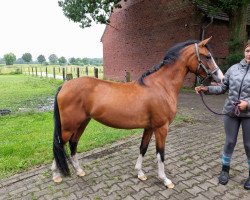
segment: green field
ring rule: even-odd
[[[26,170],[35,166],[52,162],[52,149],[53,127],[53,111],[40,112],[36,111],[37,105],[46,105],[52,102],[47,100],[53,98],[58,88],[62,83],[62,81],[45,78],[39,78],[21,75],[0,75],[0,109],[8,108],[12,111],[11,115],[0,116],[0,179],[10,176],[21,171]],[[93,120],[91,120],[83,136],[82,136],[78,146],[78,152],[86,151],[109,144],[113,142],[136,134],[140,135],[143,130],[125,130],[109,128]],[[185,119],[181,116],[176,116],[175,124]]]
[[[32,110],[39,105],[43,105],[47,103],[49,97],[52,97],[56,93],[57,89],[63,82],[60,80],[49,79],[43,78],[38,78],[29,76],[19,75],[0,75],[0,95],[1,93],[0,100],[0,110],[5,108],[9,109],[13,112],[18,112],[16,111],[21,110],[25,109],[28,110]]]

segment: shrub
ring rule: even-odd
[[[225,65],[223,65],[221,69],[223,72],[224,73],[226,72],[228,68],[229,68],[233,65],[240,62],[243,58],[244,56],[242,52],[235,52],[230,54],[229,54],[226,59],[225,61]]]
[[[20,69],[16,69],[16,70],[9,73],[11,75],[13,75],[22,74]]]
[[[229,50],[230,54],[227,57],[225,61],[225,65],[223,65],[222,70],[224,72],[226,72],[228,68],[229,68],[233,65],[240,62],[244,57],[244,55],[242,49],[242,42],[238,39],[232,39],[234,40],[230,40],[228,44],[229,48]]]

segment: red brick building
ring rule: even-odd
[[[111,23],[106,28],[102,37],[103,48],[104,76],[108,79],[124,81],[125,77],[126,71],[130,72],[133,80],[136,80],[144,72],[160,62],[163,58],[168,49],[177,43],[192,39],[201,40],[203,34],[205,38],[212,36],[211,45],[214,57],[224,59],[228,53],[227,42],[229,38],[228,29],[228,21],[222,20],[223,16],[218,16],[208,27],[203,29],[209,24],[211,20],[201,9],[197,8],[194,4],[180,0],[129,0],[126,2],[122,2],[122,9],[117,9],[110,17]],[[184,86],[193,86],[195,78],[194,75],[188,74]]]

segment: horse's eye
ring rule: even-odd
[[[211,56],[209,54],[207,57],[206,55],[206,60],[210,60],[211,58]]]

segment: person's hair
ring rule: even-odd
[[[250,40],[248,40],[245,45],[245,49],[246,48],[250,46]]]

